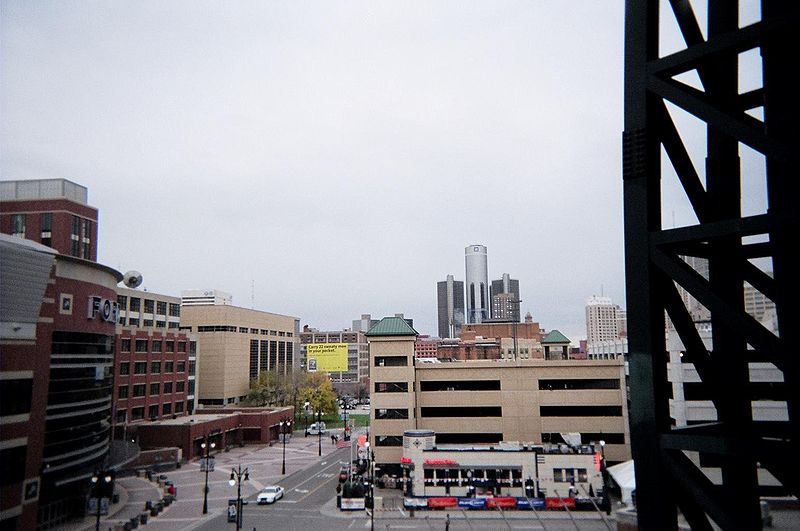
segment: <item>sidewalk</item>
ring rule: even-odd
[[[118,523],[128,521],[134,517],[138,517],[143,512],[146,499],[153,500],[162,498],[161,490],[157,484],[144,478],[134,477],[122,477],[116,480],[115,493],[119,495],[119,503],[109,505],[109,513],[100,517],[100,530],[113,529]],[[56,527],[56,531],[94,531],[97,520],[95,514],[84,518],[63,524]]]
[[[164,472],[177,488],[177,496],[174,502],[165,508],[156,516],[148,516],[147,524],[138,528],[149,527],[183,529],[193,526],[192,522],[199,524],[225,511],[230,497],[235,498],[235,488],[232,494],[228,482],[230,470],[240,465],[249,468],[249,481],[242,483],[242,497],[246,498],[254,495],[266,485],[279,482],[283,478],[318,461],[321,448],[322,458],[338,449],[338,445],[332,443],[330,437],[331,433],[342,435],[341,430],[333,430],[319,437],[313,434],[305,437],[303,429],[295,431],[286,445],[285,463],[286,475],[281,474],[284,462],[283,443],[275,442],[271,445],[248,445],[218,451],[212,454],[216,461],[215,470],[208,475],[209,493],[207,497],[208,514],[203,515],[202,510],[204,499],[205,473],[200,470],[200,459],[183,463],[180,468]],[[156,503],[164,497],[163,489],[154,481],[136,477],[123,477],[116,480],[115,493],[119,495],[119,503],[109,505],[109,515],[101,515],[100,529],[104,531],[120,528],[133,517],[138,517],[144,512],[147,500]],[[91,531],[95,529],[96,516],[88,516],[56,527],[56,531]]]

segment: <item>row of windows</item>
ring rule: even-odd
[[[150,362],[150,374],[159,374],[163,371],[165,373],[182,373],[186,372],[186,361],[181,360],[176,362],[170,361],[164,361],[162,366],[162,361],[154,361]],[[133,363],[133,374],[148,374],[148,362],[144,361],[139,361]],[[129,375],[131,370],[131,362],[120,362],[120,375]],[[189,374],[194,376],[196,367],[195,361],[191,360],[189,363]]]
[[[129,297],[125,295],[117,295],[118,303],[121,310],[125,311],[140,312],[142,307],[142,299],[144,302],[144,313],[147,313],[175,317],[180,317],[180,304],[176,303],[170,303],[166,301],[159,301],[152,299],[143,299],[136,297]]]
[[[163,382],[163,393],[162,390],[162,382],[154,382],[149,385],[149,396],[155,396],[163,394],[180,393],[184,393],[186,381],[169,382]],[[131,386],[127,385],[122,385],[118,386],[117,396],[121,399],[129,398],[129,390],[132,386],[132,397],[142,397],[146,396],[147,388],[147,384],[135,384]],[[194,380],[189,380],[188,394],[192,395],[194,392]]]
[[[197,332],[233,332],[276,336],[281,337],[293,337],[293,332],[289,332],[263,329],[252,328],[230,325],[204,325],[197,327]],[[191,327],[181,327],[181,329],[191,331]]]
[[[190,401],[182,402],[155,404],[148,406],[148,418],[152,420],[157,418],[162,415],[182,414],[186,409],[190,414],[193,409],[193,403]],[[130,417],[128,417],[128,411],[124,409],[117,410],[116,422],[121,423],[129,421],[136,421],[145,419],[145,406],[131,408],[130,413]]]
[[[420,390],[426,392],[451,391],[501,391],[501,380],[427,380],[420,382]],[[548,380],[539,380],[539,390],[585,390],[620,389],[620,379],[550,379]],[[404,382],[375,382],[375,392],[408,392],[408,384]],[[403,366],[401,360],[405,360],[405,357],[384,356],[375,358],[376,366]]]
[[[145,339],[136,339],[134,344],[135,348],[135,352],[186,352],[187,341],[162,340],[156,339],[151,340]],[[132,338],[122,338],[120,341],[120,352],[131,352]],[[196,342],[190,342],[190,352],[194,353],[196,349]]]
[[[132,318],[120,317],[119,320],[119,324],[123,326],[150,328],[154,327],[156,328],[179,329],[179,323],[172,321],[168,322],[149,319],[143,319],[131,317]]]

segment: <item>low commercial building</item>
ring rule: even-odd
[[[171,447],[178,448],[181,458],[189,460],[202,456],[204,452],[201,444],[205,442],[212,444],[218,453],[227,447],[248,444],[267,444],[278,439],[281,420],[293,418],[294,410],[291,406],[281,408],[232,408],[218,409],[210,408],[192,416],[165,419],[140,425],[138,429],[139,443],[143,450]]]
[[[423,429],[435,431],[438,444],[474,446],[479,445],[496,445],[504,441],[535,441],[562,444],[568,438],[581,445],[606,441],[605,454],[610,464],[630,459],[624,367],[622,360],[580,360],[514,359],[416,363],[414,356],[415,330],[398,318],[385,318],[369,331],[371,383],[371,420],[370,441],[380,466],[397,466],[403,454],[403,435],[406,430]]]
[[[407,496],[448,496],[467,497],[508,496],[533,498],[581,496],[594,496],[604,486],[601,471],[602,453],[600,448],[590,444],[573,447],[563,444],[502,443],[488,446],[454,446],[437,444],[435,432],[428,430],[409,430],[404,433],[403,454],[401,461]]]

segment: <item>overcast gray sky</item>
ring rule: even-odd
[[[142,271],[147,290],[174,295],[187,288],[216,288],[232,293],[237,305],[301,317],[301,324],[340,330],[364,312],[377,317],[403,312],[421,333],[436,335],[436,283],[450,274],[463,281],[465,245],[487,245],[490,281],[506,272],[520,281],[523,314],[528,311],[546,330],[559,329],[575,342],[585,337],[584,304],[589,296],[602,292],[624,307],[621,139],[623,124],[623,0],[605,1],[166,1],[92,2],[3,0],[0,4],[0,175],[3,179],[66,178],[88,187],[90,204],[100,209],[99,261],[117,269]]]

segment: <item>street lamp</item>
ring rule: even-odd
[[[601,450],[601,472],[603,483],[603,504],[605,507],[607,515],[610,515],[611,509],[610,505],[610,501],[608,493],[608,474],[606,464],[604,449],[606,444],[604,440],[600,440],[599,442]]]
[[[204,497],[202,514],[208,514],[208,494],[209,490],[208,483],[208,475],[209,469],[213,468],[210,458],[210,450],[215,448],[216,444],[212,441],[209,445],[208,436],[206,436],[206,441],[201,444],[201,449],[205,450],[205,454],[203,468],[205,471],[205,476]]]
[[[515,300],[517,299],[509,301],[516,304],[516,313],[513,309],[511,312],[513,321],[512,330],[513,340],[514,358],[515,362],[518,358],[517,337],[517,325],[520,318],[520,306],[521,300]]]
[[[344,441],[350,441],[350,436],[347,421],[347,411],[348,407],[347,400],[343,399],[340,403],[343,411],[344,431]]]
[[[249,468],[242,469],[241,465],[238,465],[237,469],[233,469],[230,476],[229,485],[232,486],[237,485],[236,516],[236,531],[241,530],[242,520],[242,509],[241,486],[241,481],[249,481]]]
[[[304,404],[304,408],[305,428],[305,437],[308,437],[308,414],[310,403],[307,399]]]
[[[369,463],[368,468],[370,480],[369,484],[370,494],[370,510],[371,531],[374,531],[374,514],[375,510],[374,503],[374,486],[375,482],[374,471],[374,453],[370,447],[370,443],[368,441],[364,444],[367,453],[368,463]]]
[[[321,439],[322,441],[322,435],[321,420],[323,412],[320,408],[317,412],[317,420],[318,442],[318,455],[322,457],[321,447],[322,449]]]
[[[289,419],[285,419],[280,421],[280,431],[282,435],[283,445],[282,475],[285,475],[286,471],[285,460],[285,455],[287,434],[290,433],[292,423]]]
[[[99,531],[100,527],[101,505],[101,501],[110,486],[113,479],[110,472],[104,471],[96,471],[91,477],[92,487],[94,498],[96,498],[97,503],[96,510],[96,523],[95,530]]]

